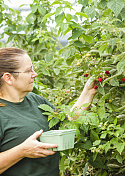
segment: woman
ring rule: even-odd
[[[47,118],[46,116],[42,114],[42,110],[38,108],[38,105],[43,104],[47,104],[54,108],[46,99],[33,93],[32,94],[33,85],[33,81],[37,74],[33,69],[32,62],[30,58],[26,52],[18,48],[1,48],[0,51],[0,114],[0,172],[1,176],[59,176],[59,153],[47,149],[51,148],[55,148],[58,146],[55,144],[48,144],[39,142],[38,138],[43,133],[41,132],[49,130]],[[94,81],[91,85],[87,82],[78,100],[73,107],[71,111],[76,107],[80,107],[85,103],[91,103],[96,92],[94,88]],[[79,112],[78,112],[75,118],[79,117]],[[69,120],[72,119],[68,116]]]

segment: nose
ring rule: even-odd
[[[37,73],[33,70],[32,74],[32,78],[37,77]]]

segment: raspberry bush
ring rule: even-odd
[[[34,67],[38,73],[38,77],[35,81],[34,88],[34,92],[44,96],[46,98],[57,107],[61,109],[61,113],[48,111],[51,128],[60,119],[63,125],[59,128],[77,128],[75,143],[75,148],[61,153],[60,170],[62,176],[78,175],[83,176],[87,175],[106,176],[122,176],[125,172],[125,114],[125,12],[125,0],[80,0],[74,1],[74,4],[81,7],[79,11],[69,1],[58,0],[52,1],[34,0],[30,6],[31,8],[31,12],[24,20],[22,17],[20,11],[15,11],[5,5],[3,0],[0,3],[0,26],[4,26],[4,31],[0,36],[2,40],[5,34],[9,37],[6,43],[1,42],[0,46],[16,46],[21,48],[27,50],[33,61]],[[89,111],[83,111],[80,117],[75,121],[70,122],[63,120],[67,113],[73,118],[75,112],[69,112],[69,110],[80,94],[86,82],[90,77],[97,80],[95,88],[98,92],[95,97]],[[58,36],[64,36],[67,34],[69,35],[68,44],[64,46],[59,43]],[[57,25],[53,28],[48,27],[53,21]],[[49,111],[47,107],[43,108]]]

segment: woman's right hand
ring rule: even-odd
[[[23,157],[34,158],[47,157],[47,156],[55,154],[55,152],[47,149],[51,148],[55,148],[58,147],[57,144],[51,144],[39,142],[37,139],[41,134],[42,136],[43,130],[41,130],[36,132],[28,138],[21,144],[20,145],[21,149],[22,148],[23,153]]]

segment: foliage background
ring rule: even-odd
[[[28,53],[32,59],[34,66],[38,74],[34,84],[34,92],[43,96],[48,99],[51,103],[60,108],[62,111],[61,115],[57,114],[49,114],[54,116],[55,118],[50,121],[52,125],[57,122],[58,118],[62,120],[62,128],[77,128],[75,148],[61,153],[60,168],[61,175],[89,175],[104,176],[108,175],[113,176],[117,175],[121,176],[125,174],[125,132],[125,81],[124,83],[125,75],[125,0],[79,0],[73,1],[77,8],[73,9],[73,4],[68,1],[60,0],[51,1],[45,0],[34,0],[30,6],[32,11],[24,20],[21,15],[20,11],[11,9],[1,0],[0,3],[0,27],[4,27],[4,32],[0,34],[0,39],[4,38],[5,33],[8,37],[8,41],[6,43],[0,42],[0,47],[7,46],[15,46],[28,51]],[[97,81],[98,91],[96,95],[89,111],[83,111],[77,120],[71,122],[63,121],[66,113],[70,113],[71,117],[75,114],[68,111],[80,94],[87,80],[91,76],[96,79],[103,78],[102,82]],[[64,46],[59,43],[58,36],[64,36],[69,33],[68,44]],[[56,24],[55,27],[50,27],[51,22],[52,23]],[[81,8],[78,12],[77,5],[81,5]],[[106,74],[105,71],[109,71],[110,74]],[[88,73],[88,77],[83,76]]]

